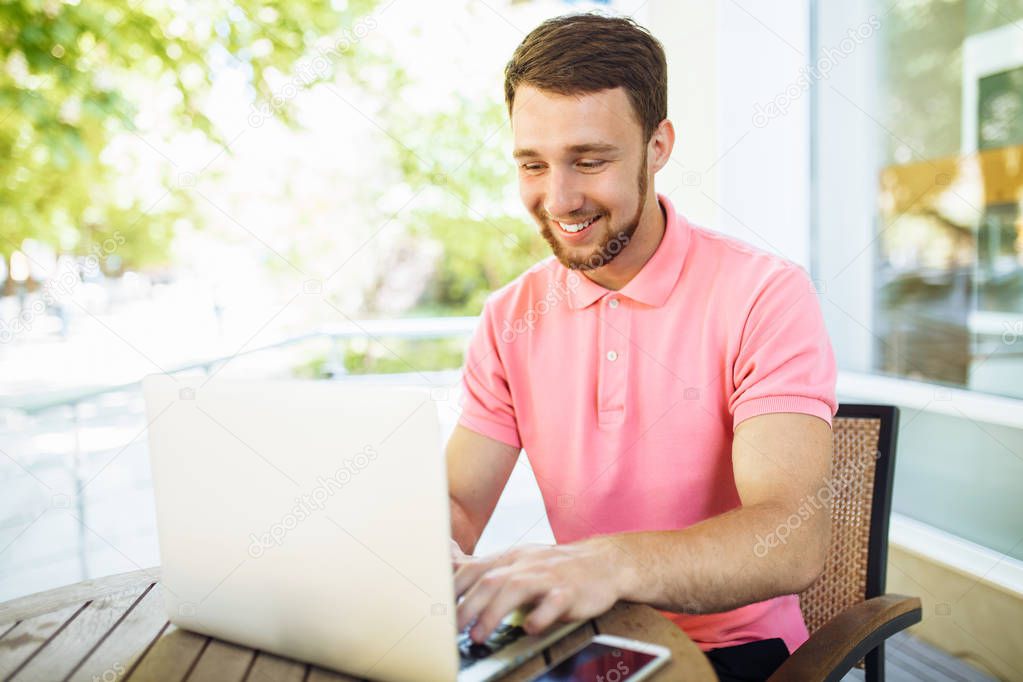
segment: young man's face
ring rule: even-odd
[[[648,184],[647,147],[642,128],[624,89],[618,88],[582,95],[560,95],[525,85],[516,88],[511,117],[521,200],[540,225],[542,234],[561,263],[567,267],[589,271],[607,264],[629,243],[640,221],[646,201]]]

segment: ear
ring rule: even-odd
[[[653,133],[648,144],[648,162],[650,163],[652,173],[656,173],[667,164],[672,152],[675,140],[675,133],[673,125],[669,119],[663,119]]]

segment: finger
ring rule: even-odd
[[[454,576],[455,595],[457,599],[463,596],[479,579],[484,574],[496,566],[492,560],[474,558],[461,562],[456,562]]]
[[[456,605],[457,619],[457,629],[460,631],[475,620],[500,588],[508,574],[508,568],[500,567],[488,571],[478,578],[465,593],[464,598]]]
[[[566,588],[558,586],[549,590],[541,601],[529,614],[523,624],[523,629],[530,635],[536,635],[541,633],[568,614],[572,606],[572,601]]]
[[[469,557],[457,567],[454,578],[456,599],[466,593],[479,579],[483,575],[492,569],[504,567],[510,565],[515,561],[513,556],[506,554],[485,557]]]
[[[551,586],[545,575],[527,571],[520,571],[508,576],[497,593],[484,608],[470,634],[475,641],[480,642],[485,641],[508,615],[517,608],[530,606],[543,598]]]

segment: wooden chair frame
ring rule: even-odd
[[[894,634],[922,620],[922,610],[919,598],[885,593],[886,571],[888,556],[888,535],[899,416],[899,410],[892,405],[840,405],[836,419],[857,418],[879,419],[880,423],[870,515],[866,581],[864,601],[851,606],[812,633],[809,640],[796,650],[770,678],[769,682],[802,682],[813,681],[838,682],[860,661],[864,660],[866,682],[883,682],[885,641]]]

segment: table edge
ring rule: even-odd
[[[161,573],[160,566],[90,579],[79,582],[16,598],[0,604],[0,625],[9,624],[42,615],[75,604],[79,604],[117,592],[146,586],[160,581]]]

